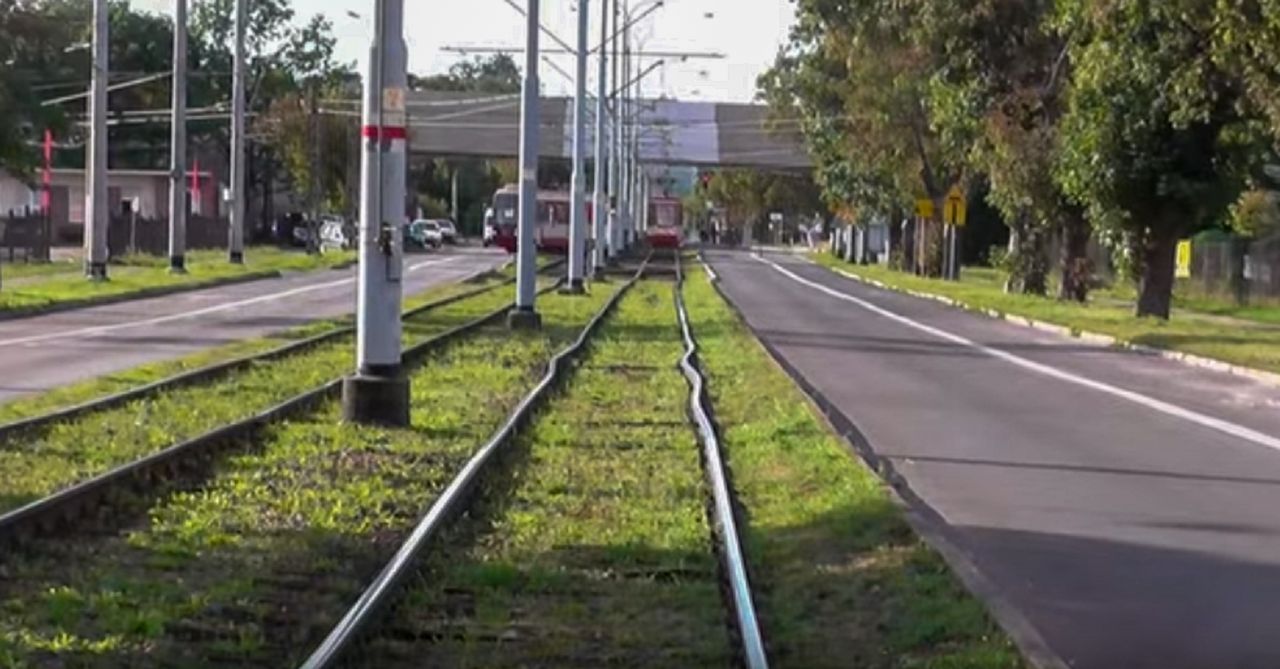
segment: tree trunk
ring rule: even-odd
[[[1058,299],[1065,301],[1085,302],[1088,295],[1093,267],[1088,255],[1088,245],[1091,234],[1090,227],[1082,212],[1068,212],[1063,225],[1063,244],[1061,258],[1061,281]]]
[[[1176,252],[1178,237],[1177,230],[1171,226],[1165,225],[1151,232],[1143,251],[1143,264],[1136,313],[1139,317],[1150,316],[1166,320],[1170,317],[1172,293],[1175,272]]]
[[[1027,221],[1024,217],[1017,225],[1012,226],[1010,254],[1007,263],[1010,274],[1005,287],[1006,292],[1044,296],[1048,291],[1049,253],[1046,236],[1042,228]]]

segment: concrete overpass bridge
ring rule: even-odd
[[[769,127],[766,107],[762,105],[648,99],[638,101],[639,161],[652,166],[735,167],[779,171],[808,172],[812,164],[798,134],[793,130],[779,131]],[[408,100],[410,151],[418,154],[515,158],[519,152],[519,94],[487,94],[431,91],[410,93]],[[572,155],[572,97],[545,97],[541,99],[541,156],[570,159]],[[594,110],[588,111],[588,147],[594,146]]]

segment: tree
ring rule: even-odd
[[[417,91],[464,91],[490,93],[517,93],[521,90],[522,80],[521,73],[514,60],[509,54],[501,53],[485,57],[477,56],[471,60],[454,63],[446,73],[424,77],[411,74],[409,78],[409,89]]]
[[[1140,279],[1137,315],[1169,318],[1178,238],[1215,221],[1237,196],[1259,156],[1258,127],[1244,111],[1242,82],[1213,58],[1214,6],[1201,0],[1116,0],[1105,4],[1083,0],[1060,0],[1060,24],[1069,36],[1075,80],[1068,98],[1068,109],[1062,122],[1063,154],[1057,175],[1066,191],[1087,209],[1090,217],[1115,243],[1131,249]]]
[[[61,136],[68,124],[62,107],[46,107],[39,103],[44,99],[82,91],[87,87],[89,67],[87,54],[82,51],[66,52],[67,46],[87,39],[87,22],[80,19],[88,6],[83,0],[0,0],[0,168],[22,177],[29,176],[40,161],[39,139],[43,129],[51,129]]]
[[[987,198],[1001,213],[1011,231],[1010,288],[1019,292],[1043,294],[1047,291],[1048,249],[1051,236],[1060,235],[1062,240],[1060,298],[1082,301],[1086,298],[1091,270],[1086,252],[1091,231],[1082,208],[1069,199],[1053,176],[1061,150],[1059,125],[1064,109],[1063,99],[1070,80],[1070,62],[1066,40],[1052,23],[1056,3],[1051,0],[958,0],[942,11],[921,11],[913,26],[913,40],[935,49],[934,61],[947,64],[933,73],[928,99],[939,134],[963,150],[961,143],[971,141],[969,160],[986,175],[991,187]]]
[[[830,204],[837,208],[891,210],[921,194],[935,202],[935,221],[925,230],[927,251],[920,267],[932,276],[941,273],[941,205],[948,191],[964,179],[970,138],[941,134],[929,98],[932,75],[947,64],[938,60],[939,52],[913,39],[913,26],[922,10],[913,3],[893,0],[799,0],[796,24],[786,49],[759,82],[765,97],[783,118],[792,117],[798,124],[817,163],[816,176]]]

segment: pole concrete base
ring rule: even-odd
[[[93,281],[104,281],[108,280],[107,264],[99,262],[87,262],[85,270],[87,278]]]
[[[536,330],[541,328],[542,324],[541,316],[531,307],[517,307],[508,312],[507,317],[507,324],[509,329],[514,330]]]
[[[233,264],[244,264],[244,255],[242,251],[233,251],[229,253],[229,262]]]
[[[179,275],[188,274],[185,265],[185,256],[171,256],[169,272],[171,274]]]
[[[574,279],[569,281],[569,283],[558,291],[561,295],[585,295],[587,291],[582,279]]]
[[[389,376],[359,374],[345,378],[342,387],[342,406],[344,419],[352,423],[393,427],[407,427],[410,423],[410,385],[407,377],[397,372]]]

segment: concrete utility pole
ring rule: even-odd
[[[365,81],[362,128],[363,148],[357,324],[357,373],[343,380],[343,410],[345,419],[356,423],[402,426],[409,424],[409,383],[401,368],[401,317],[403,245],[407,158],[407,119],[404,102],[407,83],[407,51],[403,34],[403,0],[375,0],[375,31]]]
[[[86,182],[86,202],[84,218],[85,272],[90,279],[104,281],[107,277],[107,265],[109,254],[107,242],[111,205],[108,201],[108,170],[107,91],[109,72],[109,10],[107,0],[93,0],[93,63],[89,101],[91,124],[91,134],[88,151]]]
[[[536,288],[536,243],[538,176],[540,110],[539,105],[539,34],[540,0],[528,0],[526,19],[526,40],[525,65],[521,104],[520,158],[520,186],[518,210],[517,286],[515,307],[508,315],[508,325],[512,328],[537,328],[541,326],[541,319],[535,308]]]
[[[620,177],[621,157],[620,152],[621,142],[622,114],[619,103],[619,93],[616,89],[619,80],[620,62],[620,54],[619,40],[613,38],[611,64],[612,76],[611,80],[615,89],[610,96],[610,105],[612,109],[612,130],[609,135],[609,182],[608,187],[609,207],[607,213],[606,228],[607,260],[613,263],[616,259],[619,251],[617,241],[621,201]],[[621,0],[613,0],[613,17],[615,25],[619,22]],[[602,45],[602,55],[610,45]]]
[[[589,0],[578,0],[577,53],[576,58],[573,139],[573,167],[571,181],[571,201],[567,293],[580,294],[586,291],[583,282],[584,276],[586,225],[585,190],[586,172],[585,158],[586,146],[586,97],[589,18]]]
[[[620,200],[618,210],[617,239],[616,244],[621,253],[628,249],[626,234],[630,209],[631,194],[629,186],[630,176],[629,137],[632,120],[630,116],[630,102],[627,96],[628,90],[625,84],[630,75],[630,30],[625,30],[622,37],[621,74],[620,82],[625,82],[619,98],[619,156]]]
[[[186,118],[187,94],[187,0],[173,0],[174,24],[172,90],[171,151],[169,191],[169,242],[170,272],[175,273],[185,273],[185,259],[188,204],[188,194],[186,178],[187,146]]]
[[[232,100],[230,175],[230,199],[229,262],[236,264],[243,264],[243,253],[246,204],[245,199],[246,176],[245,171],[246,130],[245,103],[247,73],[246,54],[246,40],[248,19],[247,0],[236,0]]]
[[[605,136],[608,131],[607,117],[607,49],[603,47],[608,38],[609,0],[601,0],[601,47],[598,59],[598,67],[596,109],[596,133],[594,145],[594,179],[593,208],[594,229],[593,234],[594,244],[592,258],[592,277],[598,280],[604,279],[607,243],[605,239],[606,223],[609,213],[609,207],[606,198],[604,181],[606,177],[605,165],[606,161]]]
[[[458,171],[456,166],[451,169],[451,218],[456,228],[460,227],[458,197]]]

